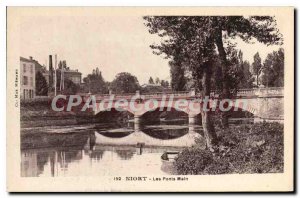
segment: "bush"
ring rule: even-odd
[[[235,126],[225,130],[220,129],[217,131],[219,140],[218,146],[214,154],[207,150],[201,150],[198,146],[184,150],[183,152],[179,154],[176,160],[175,165],[179,174],[208,174],[243,173],[274,173],[283,172],[283,153],[284,149],[283,144],[283,125],[276,123],[261,123],[257,124],[254,124],[250,126]]]
[[[198,147],[194,147],[196,148],[191,148],[183,150],[179,155],[175,162],[175,167],[176,165],[177,170],[180,174],[189,175],[197,175],[202,173],[206,167],[212,163],[213,161],[213,157],[211,152],[207,150],[204,150]]]

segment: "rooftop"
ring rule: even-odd
[[[31,58],[33,57],[29,57],[29,59],[22,57],[20,57],[20,61],[29,62],[33,62],[35,61]]]
[[[81,74],[79,75],[83,74],[77,70],[73,70],[67,69],[69,70],[63,70],[63,72],[68,73]],[[58,69],[59,71],[62,69]]]

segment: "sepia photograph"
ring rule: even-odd
[[[288,7],[210,8],[206,7],[182,8],[160,7],[156,8],[120,7],[7,7],[7,99],[7,114],[15,119],[7,121],[8,191],[64,191],[68,192],[79,191],[116,191],[129,192],[152,191],[293,191],[294,149],[294,8]]]

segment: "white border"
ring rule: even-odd
[[[0,155],[1,159],[6,159],[6,118],[6,108],[6,86],[6,18],[6,6],[53,6],[148,6],[216,6],[283,6],[294,6],[299,8],[300,0],[286,0],[282,1],[278,0],[263,0],[265,1],[257,0],[246,1],[234,0],[229,0],[223,1],[219,0],[213,1],[204,1],[186,0],[182,1],[174,0],[170,1],[154,0],[146,0],[142,1],[138,0],[125,1],[119,0],[101,0],[103,1],[90,0],[86,1],[82,0],[42,0],[44,1],[36,0],[27,0],[26,2],[21,0],[6,0],[4,1],[0,1],[0,22],[1,26],[0,31],[0,41],[1,51],[0,55],[1,67],[4,69],[0,73],[0,78],[1,82],[0,87],[4,94],[2,94],[0,105],[1,115],[0,113],[1,144]],[[6,163],[2,162],[0,165],[0,184],[1,188],[0,197],[6,197],[10,195],[6,193]],[[299,93],[300,89],[297,81],[297,92]],[[300,58],[299,48],[298,53],[294,55]],[[300,123],[300,118],[298,117],[296,122]],[[297,27],[299,27],[299,20],[297,20]],[[62,197],[62,195],[53,195],[57,197]],[[299,76],[300,72],[298,68],[297,75]],[[297,189],[299,190],[299,181],[298,185]],[[299,141],[299,133],[297,136]],[[261,195],[257,195],[255,196],[261,197]],[[153,195],[157,197],[159,195]]]

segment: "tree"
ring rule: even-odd
[[[200,34],[206,34],[210,35],[209,29],[203,29],[201,24],[209,23],[209,18],[205,17],[201,18],[193,17],[153,17],[147,17],[143,18],[147,21],[146,25],[149,29],[149,33],[156,34],[163,38],[160,45],[151,46],[155,54],[165,54],[168,59],[175,60],[177,65],[183,66],[191,72],[197,90],[201,91],[202,97],[210,95],[210,91],[212,68],[211,66],[214,58],[214,54],[215,46],[212,37],[205,37]],[[211,118],[211,111],[201,111],[203,130],[207,147],[211,149],[216,142],[217,138]]]
[[[265,16],[252,16],[248,17],[238,16],[199,16],[181,17],[171,16],[167,17],[163,16],[157,16],[155,17],[149,16],[143,18],[147,21],[145,25],[149,27],[150,33],[156,33],[160,36],[163,37],[167,35],[172,37],[172,39],[177,39],[175,32],[178,31],[185,31],[185,39],[191,43],[189,44],[194,44],[191,48],[197,48],[197,40],[205,40],[209,38],[213,44],[217,46],[218,55],[221,61],[222,77],[222,98],[230,98],[230,89],[229,64],[225,47],[224,47],[228,40],[227,38],[236,39],[234,38],[239,37],[244,41],[249,43],[254,40],[268,45],[273,44],[280,44],[283,39],[276,26],[276,21],[273,17]],[[224,127],[228,127],[228,121],[226,113],[224,111],[222,120]],[[176,50],[176,46],[173,46],[172,50]],[[195,30],[196,34],[190,33]],[[168,44],[166,41],[162,46]],[[171,43],[174,41],[170,39],[169,42]]]
[[[242,54],[241,52],[236,50],[233,46],[232,47],[231,45],[226,48],[227,59],[227,63],[228,71],[226,78],[228,80],[227,85],[228,86],[230,90],[230,94],[229,97],[236,94],[236,92],[238,89],[239,84],[242,79],[243,75],[243,73],[241,70],[242,58]],[[221,87],[223,87],[223,84],[221,84]],[[225,127],[224,124],[223,122],[223,127]]]
[[[155,84],[159,85],[160,84],[160,80],[157,76],[155,80]]]
[[[154,93],[163,92],[163,87],[161,86],[144,86],[146,87],[141,87],[140,89],[141,93],[147,94],[150,93]]]
[[[58,69],[62,69],[63,68],[62,63],[62,61],[59,61],[58,65]]]
[[[227,37],[234,39],[234,38],[239,37],[244,41],[248,43],[254,40],[261,42],[268,45],[273,44],[281,44],[282,36],[279,32],[276,26],[276,21],[273,17],[265,16],[252,16],[248,17],[238,16],[222,16],[218,17],[214,17],[212,20],[214,21],[214,32],[215,42],[217,46],[220,58],[222,65],[223,89],[222,94],[223,98],[230,98],[230,86],[229,88],[230,81],[228,73],[229,72],[227,56],[224,46]],[[223,111],[223,117],[222,121],[224,127],[228,127],[228,120],[227,113]]]
[[[58,65],[58,69],[63,69],[67,70],[70,68],[68,67],[67,66],[66,60],[62,60],[64,61],[59,61]]]
[[[119,93],[132,93],[139,89],[140,88],[139,83],[136,77],[132,75],[131,74],[126,72],[122,72],[122,73],[117,74],[115,78],[111,84],[111,87],[110,87],[114,92]]]
[[[261,73],[262,69],[262,66],[261,59],[258,52],[254,55],[254,62],[252,64],[253,71],[256,76],[256,85],[259,86],[259,77]]]
[[[63,59],[62,64],[63,69],[67,69],[68,71],[69,68],[67,66],[66,60],[64,60]]]
[[[152,77],[150,77],[148,83],[150,84],[154,84],[154,81]]]
[[[241,64],[241,69],[240,67],[241,72],[241,76],[240,81],[239,88],[252,88],[253,86],[254,78],[251,73],[250,70],[250,63],[247,61],[243,61]]]
[[[108,93],[108,88],[107,84],[104,79],[101,72],[98,67],[97,68],[93,70],[92,74],[88,74],[87,77],[83,78],[83,82],[85,83],[84,90],[84,92],[98,93],[102,93],[103,94]]]
[[[174,91],[184,91],[186,86],[187,80],[185,76],[185,68],[181,65],[179,60],[175,59],[177,58],[175,56],[173,60],[169,62],[170,67],[171,79],[171,86]]]
[[[101,76],[102,77],[101,73],[98,67],[97,67],[95,72],[96,76]]]
[[[278,51],[275,51],[267,55],[267,57],[264,62],[262,72],[262,84],[267,87],[280,87],[284,86],[284,51],[281,47]]]
[[[80,87],[77,85],[72,81],[68,79],[65,79],[64,82],[64,91],[63,89],[62,94],[69,95],[73,95],[77,93]]]
[[[166,80],[161,80],[160,84],[161,84],[162,87],[167,88],[169,87],[169,82]]]
[[[161,80],[160,83],[161,86],[165,88],[168,88],[169,86],[169,82],[166,80]]]
[[[47,82],[45,78],[39,70],[36,74],[36,82],[35,80],[36,88],[36,95],[41,96],[47,96],[48,92],[48,86]]]
[[[169,81],[166,80],[165,83],[165,87],[168,88],[169,88]]]
[[[230,63],[230,73],[229,77],[231,78],[229,86],[233,93],[239,89],[248,88],[252,88],[253,83],[254,79],[250,71],[250,65],[248,61],[244,61],[243,58],[243,54],[240,49],[239,51],[238,51],[233,48],[230,53],[228,50],[227,53],[229,58],[228,59]]]

